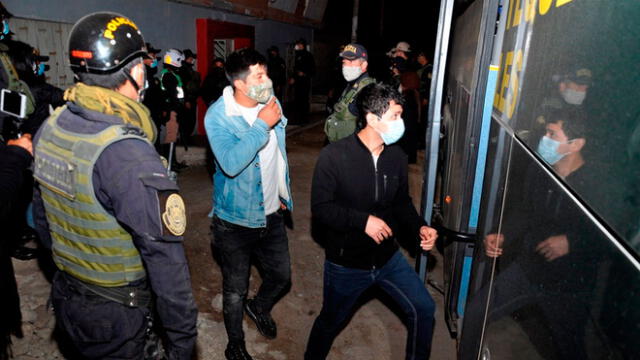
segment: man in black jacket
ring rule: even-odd
[[[6,144],[0,142],[0,225],[4,230],[10,227],[15,205],[19,200],[19,193],[25,181],[26,169],[32,164],[32,146],[30,134],[24,134],[21,138],[9,140]],[[11,343],[11,334],[22,337],[20,303],[11,257],[13,250],[13,244],[4,237],[0,243],[0,294],[0,316],[3,320],[0,324],[0,359],[8,359],[10,354],[9,347]]]
[[[420,237],[420,246],[424,251],[432,249],[438,233],[424,223],[414,208],[408,193],[407,157],[398,146],[390,146],[403,135],[402,96],[387,85],[371,84],[362,90],[357,101],[360,116],[358,123],[359,132],[329,145],[321,152],[315,169],[312,186],[312,215],[316,223],[326,228],[320,240],[325,244],[324,292],[323,307],[313,326],[304,359],[326,359],[333,341],[350,314],[359,296],[370,287],[377,285],[394,299],[406,314],[409,334],[406,349],[406,359],[426,359],[429,355],[435,306],[434,302],[421,281],[400,252],[394,234],[403,227]]]

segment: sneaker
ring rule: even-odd
[[[225,351],[225,356],[227,360],[254,360],[249,354],[246,349],[244,341],[239,341],[237,342],[229,342]]]
[[[13,251],[11,255],[14,258],[24,261],[34,259],[38,257],[39,252],[37,248],[32,248],[24,246],[17,246]]]
[[[254,321],[259,332],[265,337],[269,339],[275,339],[277,335],[277,330],[276,325],[274,321],[269,313],[261,312],[257,312],[255,305],[255,300],[253,299],[246,300],[245,309],[250,318]]]

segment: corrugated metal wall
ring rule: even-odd
[[[97,11],[114,11],[130,17],[141,29],[146,41],[151,42],[154,46],[165,50],[172,47],[181,49],[188,48],[196,50],[196,30],[195,19],[200,18],[206,18],[255,26],[255,48],[264,53],[268,47],[275,44],[284,52],[284,47],[291,44],[298,38],[305,38],[311,43],[313,39],[313,29],[308,27],[287,24],[270,20],[259,19],[206,8],[162,0],[49,0],[45,1],[27,0],[3,0],[3,5],[17,17],[33,20],[40,20],[72,24],[86,14]]]
[[[45,55],[50,57],[48,63],[50,70],[46,72],[47,82],[63,89],[73,84],[73,74],[68,66],[67,53],[67,43],[68,35],[73,25],[68,23],[53,22],[47,21],[18,18],[12,18],[10,21],[10,28],[15,34],[12,39],[25,42],[39,50],[41,55]]]

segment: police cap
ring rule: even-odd
[[[353,43],[345,46],[343,50],[340,54],[340,57],[350,60],[361,59],[368,60],[368,53],[366,49],[362,45]]]

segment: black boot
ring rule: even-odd
[[[225,352],[225,356],[227,360],[254,360],[249,354],[246,349],[244,341],[230,341],[227,346]]]
[[[261,334],[265,337],[269,339],[275,339],[277,335],[277,328],[275,322],[271,316],[268,312],[263,312],[256,308],[254,299],[247,300],[245,305],[245,309],[250,318],[255,322],[257,328]]]

